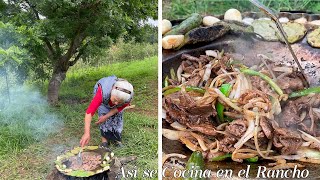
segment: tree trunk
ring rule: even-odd
[[[66,78],[66,74],[67,70],[63,70],[59,68],[54,68],[54,70],[48,86],[48,101],[51,105],[55,105],[59,102],[58,101],[59,90],[63,80]]]

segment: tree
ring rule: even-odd
[[[6,96],[6,100],[7,98],[10,104],[10,88],[8,75],[13,73],[16,75],[15,80],[16,82],[20,82],[25,79],[24,73],[27,69],[28,57],[26,50],[20,47],[16,46],[21,39],[22,38],[12,24],[9,23],[5,24],[1,22],[0,23],[0,77],[4,77],[6,86],[5,87],[7,95]]]
[[[1,19],[6,22],[10,22],[21,29],[25,29],[21,32],[27,37],[23,45],[32,54],[33,68],[36,71],[42,72],[42,78],[47,71],[51,73],[49,82],[48,93],[48,101],[52,104],[57,103],[60,86],[66,75],[68,69],[76,63],[80,58],[87,60],[94,56],[98,55],[124,32],[131,32],[131,30],[136,29],[141,21],[151,17],[157,17],[157,1],[153,0],[131,0],[127,1],[123,0],[9,0],[0,2],[2,14]],[[133,32],[132,36],[136,35]]]

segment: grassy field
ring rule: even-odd
[[[192,13],[198,13],[204,15],[220,15],[225,13],[225,11],[231,8],[235,8],[243,12],[247,11],[260,12],[258,8],[253,5],[247,0],[203,0],[199,1],[193,0],[163,0],[163,18],[172,20],[173,19],[186,18]],[[276,0],[278,1],[272,0],[258,0],[276,12],[283,11],[302,10],[315,13],[320,13],[320,4],[318,0]]]
[[[92,96],[93,87],[97,80],[103,77],[113,74],[119,77],[127,79],[133,84],[135,92],[135,96],[132,104],[137,106],[133,109],[127,110],[124,114],[124,122],[123,140],[125,147],[118,149],[114,148],[115,155],[120,157],[125,156],[138,156],[137,160],[129,164],[128,167],[137,168],[140,172],[145,169],[157,169],[157,77],[157,57],[151,57],[143,60],[110,64],[105,66],[93,67],[75,67],[68,72],[66,80],[63,83],[60,92],[60,99],[59,106],[53,108],[45,105],[45,101],[39,100],[44,94],[45,88],[39,90],[43,93],[34,93],[34,88],[17,93],[16,96],[30,90],[31,94],[25,93],[23,94],[28,97],[37,97],[30,100],[18,98],[19,102],[13,102],[4,109],[0,110],[0,147],[0,179],[44,179],[53,168],[53,163],[56,156],[79,145],[79,141],[83,132],[83,120],[85,111],[91,100]],[[91,131],[91,138],[90,145],[96,145],[100,143],[100,137],[98,127],[92,124]],[[97,120],[96,114],[93,121]],[[21,106],[21,109],[16,109]]]

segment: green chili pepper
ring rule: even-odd
[[[173,68],[171,68],[170,71],[171,79],[176,80],[176,76],[175,72]]]
[[[212,158],[212,159],[209,160],[212,161],[222,161],[228,158],[231,158],[232,156],[232,154],[228,153],[226,153],[226,154]]]
[[[164,87],[170,86],[169,85],[169,81],[167,80],[169,80],[168,76],[166,76],[164,82]]]
[[[224,106],[224,105],[219,102],[218,102],[216,106],[216,109],[218,117],[221,122],[224,122],[224,116],[223,112],[225,107]],[[222,93],[226,96],[229,96],[230,90],[231,92],[232,85],[230,84],[222,84],[220,88],[219,88]]]
[[[250,162],[248,163],[253,163],[258,162],[258,158],[259,160],[258,156],[256,156],[254,157],[245,159],[245,161]]]
[[[289,96],[289,98],[298,97],[304,96],[314,93],[320,93],[320,88],[319,86],[317,87],[313,87],[306,89],[294,92],[292,92]]]
[[[186,170],[198,171],[202,170],[203,172],[205,168],[204,161],[203,157],[201,152],[197,151],[196,151],[194,152],[193,152],[188,161],[186,165]],[[205,178],[203,178],[199,176],[200,177],[189,177],[183,179],[185,180],[201,180]]]
[[[254,76],[258,76],[267,82],[281,97],[283,95],[283,91],[281,89],[271,78],[264,74],[253,70],[252,69],[244,68],[240,68],[240,71],[245,74]]]
[[[197,87],[191,86],[187,86],[186,89],[186,91],[193,91],[198,92],[203,94],[205,93],[205,89],[204,89]],[[167,90],[163,93],[164,96],[177,92],[181,90],[181,87],[178,86]]]

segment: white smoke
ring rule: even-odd
[[[37,91],[33,89],[29,88],[25,86],[10,86],[10,104],[8,98],[8,94],[1,94],[0,101],[2,102],[2,106],[0,108],[0,125],[8,126],[9,130],[28,132],[26,133],[33,135],[33,138],[39,140],[48,136],[49,134],[57,132],[63,127],[63,121],[54,113],[52,108],[50,108],[44,97]]]

